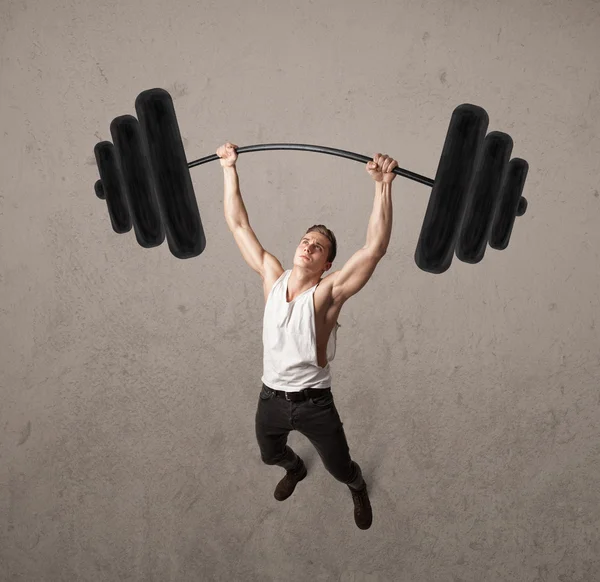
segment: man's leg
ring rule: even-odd
[[[327,470],[339,481],[348,485],[352,494],[352,500],[354,504],[354,520],[359,529],[369,529],[373,521],[373,513],[366,484],[359,466],[351,458],[343,425],[333,400],[333,395],[329,389],[321,394],[304,402],[298,415],[298,422],[296,427],[314,446]]]
[[[297,430],[309,439],[319,454],[327,470],[339,481],[356,490],[363,488],[365,484],[360,467],[356,462],[352,460],[342,422],[335,406],[333,395],[329,389],[322,394],[303,402],[298,414]]]
[[[302,460],[287,444],[287,438],[290,431],[294,429],[292,422],[292,413],[290,402],[276,397],[272,390],[263,384],[259,400],[256,416],[256,434],[261,452],[261,459],[267,464],[280,466],[286,470],[286,475],[280,480],[275,489],[274,496],[280,502],[291,496],[295,489],[296,485],[306,477],[308,471]]]
[[[327,390],[323,394],[304,402],[298,415],[297,430],[306,436],[315,447],[328,471],[339,481],[346,484],[350,488],[354,505],[354,517],[356,525],[361,529],[369,529],[372,524],[372,510],[365,481],[362,476],[362,472],[358,464],[351,459],[343,425],[335,405],[331,391]]]
[[[271,390],[263,384],[259,398],[255,419],[255,430],[262,461],[266,464],[279,466],[288,471],[295,471],[302,467],[302,460],[287,444],[288,434],[292,429],[289,412],[289,403],[274,396]]]

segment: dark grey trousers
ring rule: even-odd
[[[351,459],[342,421],[336,408],[331,390],[323,390],[323,393],[299,402],[292,402],[276,395],[274,391],[263,383],[259,397],[255,421],[256,435],[260,450],[262,461],[266,464],[279,466],[288,471],[295,471],[301,467],[302,459],[287,445],[288,433],[295,429],[308,438],[317,451],[326,469],[339,481],[354,489],[362,489],[364,482],[360,466]]]

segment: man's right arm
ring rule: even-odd
[[[236,167],[237,156],[236,145],[228,142],[217,149],[217,154],[220,159],[220,163],[223,169],[224,179],[224,210],[225,218],[230,230],[240,226],[249,226],[249,221],[246,209],[241,194],[239,184],[239,178]]]
[[[239,179],[235,164],[237,157],[235,150],[235,145],[228,143],[217,150],[223,168],[224,180],[224,212],[227,223],[241,252],[244,259],[250,267],[264,278],[272,263],[279,262],[270,253],[266,252],[257,238],[249,223],[248,215],[240,192]]]
[[[235,165],[223,168],[224,182],[224,210],[226,221],[231,231],[238,226],[249,226],[249,218],[241,194],[239,183],[239,177]]]

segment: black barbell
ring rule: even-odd
[[[526,213],[527,202],[522,193],[528,170],[528,162],[519,158],[509,159],[514,145],[509,135],[495,131],[486,136],[489,120],[486,110],[474,105],[464,104],[457,107],[452,114],[435,180],[398,167],[393,170],[399,176],[433,187],[415,253],[416,264],[424,271],[438,274],[448,270],[454,253],[463,262],[476,263],[482,260],[487,243],[494,249],[504,250],[508,245],[515,218]],[[189,169],[219,159],[215,154],[187,163],[172,99],[165,89],[150,89],[139,94],[135,103],[138,119],[128,114],[115,118],[110,127],[114,144],[108,141],[99,142],[94,149],[100,177],[95,186],[96,195],[106,201],[113,229],[117,233],[129,232],[133,224],[138,243],[145,248],[160,246],[166,235],[171,253],[181,259],[192,258],[204,252],[206,241]],[[300,150],[328,154],[366,163],[372,158],[344,150],[312,145],[276,143],[238,147],[238,154],[270,150]]]

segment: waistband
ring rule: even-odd
[[[321,388],[313,389],[309,388],[294,392],[289,392],[277,390],[271,388],[263,384],[267,388],[273,392],[276,397],[284,398],[289,401],[295,402],[308,400],[309,398],[316,397],[322,395],[327,391],[331,391],[331,387],[325,388]]]

